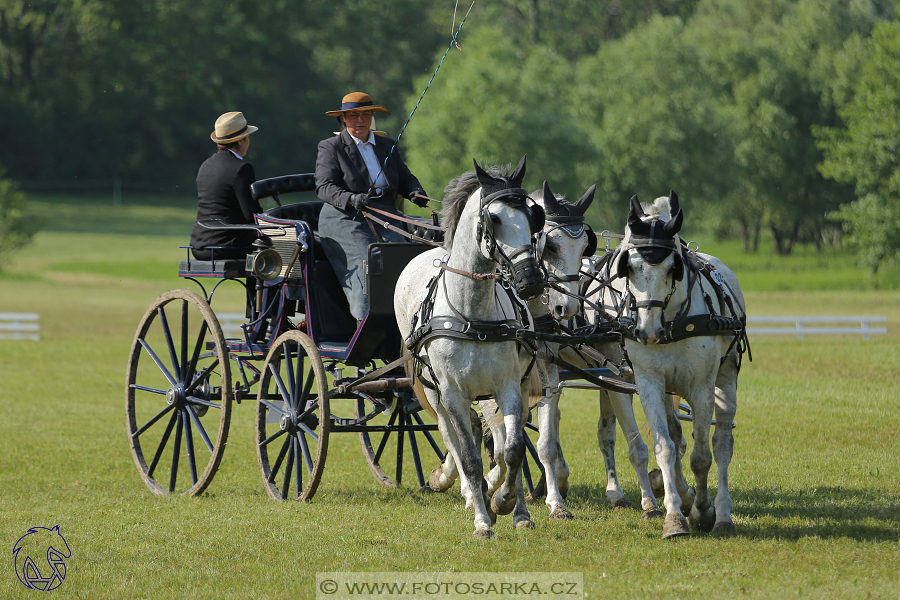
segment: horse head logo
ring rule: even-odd
[[[33,527],[17,541],[13,549],[13,554],[16,574],[21,583],[30,589],[35,589],[41,591],[50,591],[60,586],[66,577],[66,567],[65,560],[71,558],[71,551],[66,541],[60,532],[58,525],[51,529],[40,527]]]

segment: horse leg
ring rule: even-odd
[[[667,402],[664,391],[656,379],[637,377],[639,394],[643,408],[653,435],[655,455],[662,474],[664,489],[663,502],[666,508],[666,515],[663,525],[663,539],[689,534],[688,524],[680,509],[682,500],[676,491],[675,465],[677,458],[677,448],[669,436],[666,406],[662,403]],[[668,412],[673,412],[670,405]]]
[[[516,504],[513,513],[513,524],[516,529],[533,529],[535,525],[527,508],[525,501],[525,496],[524,487],[522,481],[522,472],[520,470],[516,477]]]
[[[606,496],[611,506],[615,509],[632,508],[631,504],[625,497],[617,478],[615,460],[616,416],[612,409],[607,391],[601,390],[599,394],[600,414],[597,427],[597,438],[599,447],[603,457],[606,474]]]
[[[474,522],[475,528],[474,537],[489,538],[493,536],[491,526],[497,518],[487,510],[487,498],[483,492],[482,479],[482,463],[480,454],[471,433],[471,421],[468,411],[468,403],[458,390],[445,389],[441,402],[436,408],[440,428],[442,432],[447,431],[446,436],[442,433],[455,462],[460,467],[462,478],[472,497],[475,514]]]
[[[559,423],[560,417],[559,404],[560,392],[555,392],[548,398],[542,399],[536,407],[538,416],[539,436],[537,447],[539,457],[544,468],[544,480],[546,488],[546,496],[545,503],[550,511],[550,520],[561,520],[572,519],[573,515],[564,505],[561,484],[568,488],[568,467],[563,459],[559,439]]]
[[[641,506],[644,520],[663,517],[664,513],[660,510],[653,492],[648,472],[649,456],[649,450],[642,436],[634,414],[633,405],[633,399],[631,395],[614,392],[608,392],[607,399],[611,406],[612,411],[618,420],[619,426],[628,444],[628,450],[629,460],[636,474],[641,493]],[[603,407],[601,402],[601,415]]]
[[[506,470],[505,477],[502,484],[492,497],[491,502],[491,507],[498,515],[511,513],[515,507],[517,492],[516,479],[523,465],[525,450],[524,433],[522,429],[525,408],[522,395],[518,386],[510,386],[498,394],[497,400],[500,407],[506,430],[506,439],[503,448],[503,453]]]
[[[674,403],[665,405],[671,407],[672,411],[667,411],[667,418],[669,430],[669,437],[673,440],[679,440],[677,444],[677,456],[675,466],[675,487],[681,499],[681,509],[683,514],[689,514],[695,499],[695,489],[688,484],[684,476],[683,465],[683,458],[686,452],[687,444],[683,434],[683,428],[680,421],[677,417],[675,406],[677,405]]]
[[[709,532],[715,524],[715,510],[710,501],[708,486],[708,476],[712,463],[712,454],[710,450],[710,430],[714,404],[714,392],[712,388],[704,389],[698,388],[690,395],[693,421],[694,443],[690,458],[690,464],[695,480],[696,495],[690,511],[690,522],[693,528],[703,532]]]
[[[737,369],[730,357],[720,370],[717,380],[715,417],[717,423],[713,436],[713,450],[718,472],[718,488],[715,501],[716,517],[716,522],[713,528],[713,532],[727,532],[734,531],[734,525],[731,518],[732,508],[732,501],[730,497],[728,481],[728,469],[732,457],[734,441],[731,425],[734,419],[736,411],[737,381]]]

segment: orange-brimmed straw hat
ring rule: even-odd
[[[389,110],[383,106],[375,105],[368,94],[361,92],[353,92],[344,96],[342,102],[341,109],[326,112],[326,116],[339,117],[346,112],[356,110],[366,110],[374,112],[380,112],[386,114],[391,114]]]
[[[246,120],[241,112],[229,112],[220,116],[215,123],[215,130],[210,136],[213,141],[219,144],[226,144],[236,142],[259,130],[256,126],[248,125]]]

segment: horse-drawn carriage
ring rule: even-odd
[[[438,461],[444,456],[431,434],[437,427],[424,422],[401,365],[389,365],[400,356],[402,345],[393,314],[393,288],[399,273],[410,259],[431,246],[419,243],[386,243],[373,245],[365,268],[370,312],[359,322],[351,316],[346,299],[315,234],[321,200],[281,205],[280,194],[314,191],[313,175],[302,174],[257,181],[251,190],[257,199],[273,197],[278,205],[255,217],[260,238],[245,260],[225,259],[202,261],[188,257],[179,264],[179,276],[198,284],[201,294],[179,289],[161,295],[146,311],[133,342],[128,367],[127,394],[128,438],[141,476],[152,492],[199,494],[212,482],[226,446],[233,405],[252,398],[256,405],[256,447],[267,491],[274,498],[310,499],[315,494],[326,460],[329,433],[358,432],[365,458],[376,479],[386,485],[401,483],[405,437],[411,446],[419,485],[425,482],[418,448],[432,449]],[[211,304],[218,287],[226,280],[246,287],[248,323],[242,327],[242,338],[226,339]],[[351,414],[334,414],[330,406],[335,399],[347,399],[354,408]],[[381,465],[389,444],[394,468],[387,475]],[[388,424],[369,424],[380,413],[390,413]],[[376,361],[388,364],[389,369],[376,369]],[[376,433],[383,434],[379,443],[372,444]]]
[[[547,470],[547,501],[553,519],[561,504],[558,440],[558,399],[563,387],[584,387],[626,395],[628,405],[640,385],[615,378],[631,368],[624,355],[612,362],[595,348],[624,334],[644,346],[648,336],[665,334],[662,314],[689,266],[674,227],[653,229],[630,259],[636,268],[645,249],[658,255],[646,265],[668,261],[661,279],[671,283],[665,300],[637,300],[625,253],[606,261],[604,276],[589,258],[583,271],[582,254],[592,256],[597,242],[583,220],[593,189],[575,205],[557,203],[545,183],[541,206],[519,188],[525,158],[513,175],[494,178],[481,170],[460,189],[457,206],[443,209],[458,242],[438,251],[423,243],[373,243],[364,267],[370,312],[358,322],[350,314],[344,294],[315,236],[320,201],[281,205],[280,194],[314,190],[312,175],[284,176],[254,183],[253,196],[274,198],[278,206],[255,216],[259,239],[245,260],[182,260],[178,275],[199,285],[202,295],[180,289],[163,294],[150,306],[141,321],[131,349],[126,393],[129,443],[141,476],[153,493],[201,494],[214,478],[226,446],[233,402],[256,398],[255,443],[264,484],[272,499],[312,499],[321,480],[331,432],[357,432],[369,469],[383,486],[401,483],[407,439],[419,485],[444,490],[462,473],[463,492],[476,510],[476,534],[491,535],[489,515],[516,511],[515,526],[530,524],[517,476],[524,466],[528,491],[533,489],[524,447],[542,472]],[[499,471],[491,480],[491,499],[473,470],[467,408],[447,409],[458,395],[453,385],[467,389],[459,406],[492,401],[501,420],[492,424]],[[246,289],[246,317],[241,338],[226,339],[210,303],[223,281],[239,282]],[[521,431],[538,429],[524,420],[515,405],[528,395],[526,378],[535,364],[542,401],[537,403],[542,441],[536,446]],[[705,330],[700,335],[743,337],[743,324],[716,316],[708,297],[709,311],[686,323],[691,329],[719,325],[722,331]],[[678,430],[672,409],[654,414],[654,432]],[[667,461],[663,477],[670,516],[674,486],[684,487]],[[594,318],[579,329],[560,327],[560,322],[594,310]],[[646,322],[630,323],[630,316],[654,311],[664,330]],[[508,304],[520,306],[507,315],[497,295],[502,287],[511,290]],[[508,346],[503,360],[480,351],[491,344]],[[439,465],[426,479],[421,449]],[[712,403],[704,394],[702,418],[712,420]],[[444,349],[442,357],[429,358],[425,344]],[[459,382],[461,378],[481,370],[480,381]],[[441,425],[425,422],[423,404]],[[543,218],[547,203],[557,211],[552,220]],[[599,284],[599,298],[588,299],[590,286]],[[626,283],[623,292],[610,284],[617,277]],[[576,359],[566,358],[560,348],[575,349]],[[442,433],[446,455],[431,433]],[[619,303],[619,314],[598,314]],[[629,306],[609,298],[632,298]],[[674,536],[687,532],[676,523]],[[532,299],[526,304],[514,291]],[[724,516],[730,522],[729,498]]]

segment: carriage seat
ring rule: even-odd
[[[242,259],[230,259],[200,260],[190,257],[179,262],[179,277],[229,278],[240,277],[246,277],[250,275],[246,270],[246,260]]]
[[[263,214],[269,217],[279,219],[299,221],[305,221],[310,227],[314,233],[318,233],[318,228],[319,214],[324,204],[324,201],[309,201],[286,205],[276,207],[266,210]]]

